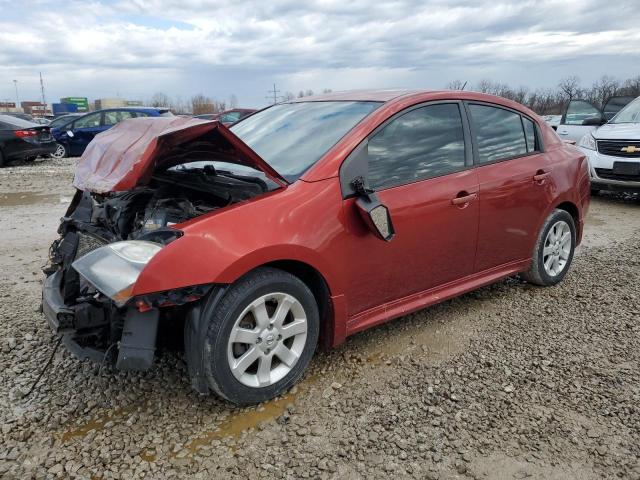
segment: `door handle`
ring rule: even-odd
[[[536,175],[533,176],[533,180],[539,184],[541,184],[550,176],[550,172],[539,171]]]
[[[570,133],[566,130],[562,130],[564,131],[560,131],[556,132],[560,135],[563,135],[564,136],[569,134]]]
[[[478,195],[477,193],[473,193],[469,194],[466,192],[460,192],[457,197],[456,197],[451,200],[451,204],[457,206],[462,206],[467,204],[476,199],[477,199]]]

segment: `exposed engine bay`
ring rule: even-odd
[[[259,176],[243,175],[226,170],[217,170],[212,161],[194,160],[192,156],[189,162],[175,165],[154,174],[149,184],[129,191],[106,195],[92,194],[93,208],[90,222],[92,226],[104,229],[105,240],[109,241],[135,239],[160,228],[171,226],[208,213],[217,209],[257,196],[274,188],[266,179]]]

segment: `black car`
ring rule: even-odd
[[[38,156],[43,155],[49,155],[55,152],[56,148],[56,143],[50,132],[50,127],[33,123],[8,115],[0,115],[0,166],[4,165],[11,160],[25,160],[34,159]]]

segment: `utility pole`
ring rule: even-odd
[[[269,96],[265,97],[266,99],[270,100],[272,99],[274,104],[276,104],[278,101],[279,95],[277,94],[281,92],[278,90],[276,90],[276,86],[274,82],[273,86],[273,90],[268,91],[267,93],[269,93]]]
[[[15,87],[16,99],[16,108],[20,108],[19,105],[19,104],[18,85],[18,81],[14,79],[13,82]]]
[[[45,93],[42,75],[40,71],[40,80],[42,99],[42,104],[45,105],[45,112],[46,110],[46,104]]]

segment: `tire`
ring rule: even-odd
[[[565,210],[555,209],[544,223],[538,236],[533,252],[531,265],[528,271],[522,274],[523,278],[530,283],[542,286],[552,286],[562,281],[570,268],[575,251],[576,229],[573,217]],[[562,242],[565,233],[570,233],[570,238]],[[554,239],[560,241],[559,245],[555,244]],[[552,258],[557,257],[557,264]]]
[[[591,188],[591,195],[594,196],[599,196],[601,191],[600,189],[595,188]]]
[[[57,143],[57,147],[55,152],[50,154],[50,157],[53,158],[59,159],[64,158],[68,156],[68,149],[65,145],[61,143]]]
[[[204,309],[205,334],[202,355],[207,382],[210,388],[220,396],[239,406],[259,403],[273,398],[285,392],[301,378],[313,355],[317,344],[319,332],[319,310],[312,292],[298,277],[277,269],[264,267],[247,274],[230,287],[216,307]],[[277,311],[279,307],[288,312],[284,318],[282,328],[278,328]],[[305,321],[306,333],[292,333],[302,330]],[[291,365],[281,359],[288,359]],[[258,317],[262,319],[258,326]],[[287,310],[284,305],[291,305]]]

